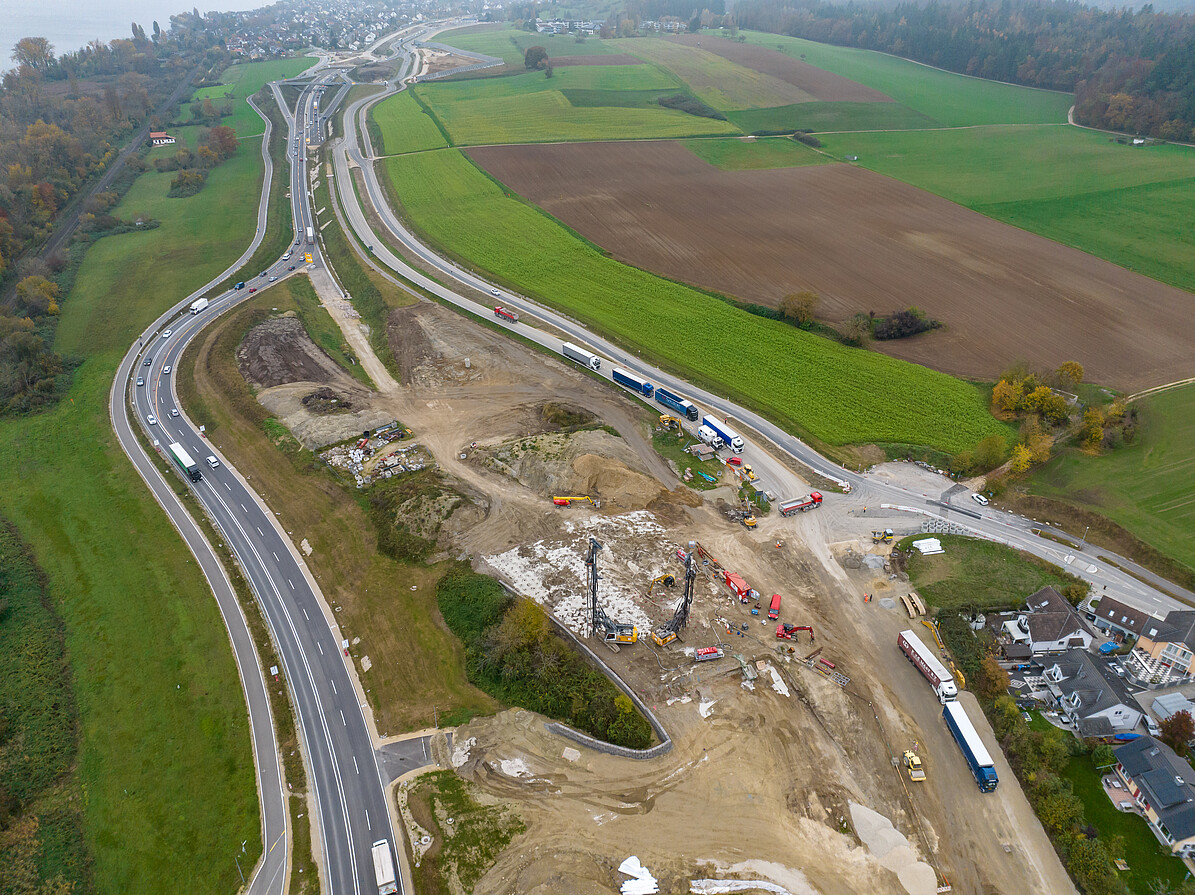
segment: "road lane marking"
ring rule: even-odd
[[[247,513],[248,512],[247,509],[243,503],[241,503],[242,510]]]
[[[224,483],[227,490],[231,491],[231,488],[228,482],[224,482]]]
[[[344,715],[343,710],[340,710],[340,714],[342,719],[342,722],[345,727],[347,727],[347,720],[346,720]]]
[[[307,621],[310,621],[309,617],[306,610],[302,609],[303,613]]]
[[[360,774],[359,768],[355,754],[353,757],[354,767],[358,775]]]
[[[335,695],[338,695],[338,691],[335,684],[333,680],[330,679],[329,683],[330,683],[332,688]]]
[[[277,553],[272,551],[272,554],[277,562],[279,562],[280,561],[278,556]]]
[[[256,525],[256,529],[258,530],[260,536],[264,537],[264,533],[260,527]]]
[[[295,589],[294,585],[292,580],[288,578],[288,583],[293,592]]]
[[[318,648],[321,655],[325,654],[322,648],[322,644],[318,641],[316,641],[317,648]]]
[[[365,814],[367,824],[367,828],[372,832],[372,826],[370,821],[368,809],[367,811],[366,809]]]

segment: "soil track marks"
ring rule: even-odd
[[[705,35],[685,35],[665,38],[669,42],[699,48],[733,62],[790,84],[809,94],[815,101],[862,102],[894,102],[891,98],[877,90],[846,78],[815,67],[778,51]]]
[[[1182,336],[1191,295],[1049,240],[996,221],[897,181],[846,164],[752,171],[719,171],[674,142],[479,147],[468,153],[491,174],[627,264],[754,302],[774,306],[787,294],[809,288],[822,295],[820,317],[840,321],[857,312],[887,312],[915,304],[947,327],[916,339],[876,343],[877,350],[956,375],[992,379],[1018,359],[1046,369],[1073,358],[1085,366],[1087,379],[1130,391],[1187,376],[1195,361],[1195,344]]]

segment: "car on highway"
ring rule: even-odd
[[[290,265],[288,268],[289,271],[293,271],[296,269],[296,265]]]
[[[161,337],[164,339],[169,338],[172,334],[172,329],[167,329],[162,332]]]
[[[179,412],[177,408],[172,408],[169,412],[170,417],[175,418],[179,417]]]
[[[247,291],[251,294],[256,292],[257,291],[256,287],[252,288],[251,288]]]
[[[162,371],[164,375],[168,375],[171,373],[172,369],[171,365],[165,365]]]
[[[152,364],[152,360],[153,360],[152,356],[147,356],[143,362],[143,366],[148,367]]]
[[[273,282],[277,281],[278,277],[275,275],[273,275],[269,277],[269,282]]]
[[[500,291],[496,288],[491,288],[490,293],[495,296],[499,296],[501,295]]]
[[[157,419],[151,412],[146,418],[147,424],[152,426],[157,424]]]
[[[139,387],[144,386],[145,382],[144,378],[142,376],[138,376],[135,384]]]
[[[972,499],[977,503],[982,506],[988,506],[990,502],[988,498],[981,494],[976,493],[972,494]]]
[[[206,461],[210,468],[214,469],[220,467],[220,462],[217,457],[213,455],[209,455]]]
[[[266,277],[268,272],[267,271],[263,271],[260,273],[260,277]]]

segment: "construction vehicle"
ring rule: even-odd
[[[598,601],[598,582],[600,578],[597,566],[597,555],[603,546],[591,535],[589,555],[586,561],[588,577],[588,590],[587,599],[590,616],[590,637],[599,634],[607,644],[624,643],[635,643],[638,639],[638,629],[632,624],[619,623],[609,618]]]
[[[502,306],[494,306],[494,313],[496,317],[511,323],[516,323],[520,320],[518,313]]]
[[[745,477],[747,481],[757,481],[757,476],[754,472],[752,467],[750,464],[746,464],[741,467],[743,476]]]
[[[568,506],[573,502],[588,502],[595,507],[598,505],[588,496],[554,496],[552,499],[554,504],[558,506]]]
[[[781,623],[777,625],[776,634],[777,639],[782,639],[791,640],[796,639],[800,631],[807,631],[810,636],[810,644],[812,645],[815,641],[814,630],[812,626],[806,625],[797,625],[785,623]]]
[[[687,625],[693,598],[693,587],[697,572],[693,561],[694,545],[692,542],[686,557],[685,584],[683,596],[675,611],[673,618],[656,628],[652,633],[652,638],[658,646],[665,646],[678,639],[680,631]]]
[[[906,770],[910,780],[916,782],[924,782],[926,775],[922,765],[921,759],[912,750],[906,750],[903,754],[902,762]]]
[[[720,647],[710,647],[696,648],[694,657],[696,662],[702,662],[715,660],[724,657],[725,653]]]
[[[757,525],[757,518],[752,514],[748,514],[742,518],[742,524],[749,529],[754,529]]]
[[[675,417],[665,414],[659,416],[659,426],[664,429],[675,429],[679,431],[682,429],[682,421]]]
[[[673,588],[676,583],[675,576],[669,573],[665,573],[655,578],[651,581],[645,595],[650,598],[657,585],[661,585],[666,588]]]
[[[873,530],[872,535],[873,543],[888,543],[892,542],[894,538],[894,532],[891,528],[883,530]]]
[[[777,594],[773,594],[770,603],[768,613],[768,617],[774,621],[778,618],[781,602],[781,595]]]
[[[782,516],[789,516],[799,512],[806,512],[815,508],[821,505],[823,499],[820,492],[815,491],[806,497],[783,501],[779,503],[778,508]]]

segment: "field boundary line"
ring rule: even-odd
[[[1133,402],[1141,398],[1146,397],[1168,390],[1191,384],[1195,384],[1195,377],[1192,377],[1175,381],[1143,390],[1125,398],[1125,403]]]

